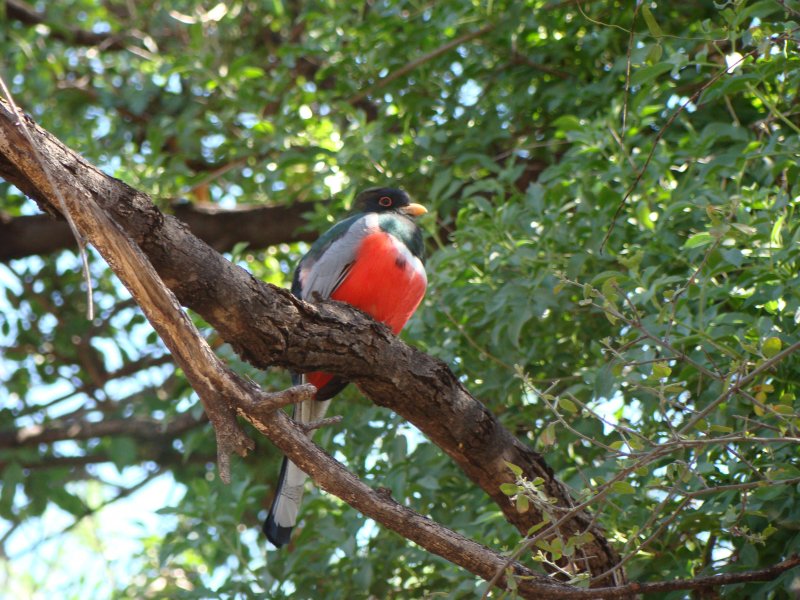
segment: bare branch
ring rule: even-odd
[[[300,424],[302,429],[307,433],[309,433],[318,429],[337,424],[341,423],[343,418],[341,415],[334,416],[306,423]]]
[[[5,0],[7,17],[28,25],[46,25],[50,30],[49,35],[55,38],[71,44],[85,46],[98,46],[104,50],[125,50],[125,36],[104,34],[97,33],[48,21],[46,15],[37,11],[34,7],[22,0]]]
[[[311,399],[317,390],[312,384],[303,384],[292,387],[280,392],[272,393],[263,392],[259,393],[257,408],[254,408],[255,414],[267,417],[276,410],[292,404],[296,404]]]
[[[79,255],[81,259],[86,288],[87,300],[87,318],[90,322],[94,318],[93,290],[86,248],[86,242],[77,227],[60,188],[56,186],[51,171],[45,167],[43,158],[38,147],[34,141],[26,121],[18,107],[16,106],[12,96],[3,78],[0,76],[0,90],[10,106],[20,132],[24,138],[36,163],[41,166],[40,174],[48,185],[59,208],[63,215],[78,246]]]
[[[171,211],[182,221],[187,224],[192,232],[219,252],[224,252],[233,248],[236,243],[245,242],[252,248],[259,249],[283,243],[302,241],[313,241],[316,237],[315,232],[301,231],[306,222],[302,215],[312,210],[313,203],[296,203],[289,206],[256,206],[225,210],[184,202],[174,202]],[[19,216],[11,218],[0,213],[0,263],[32,255],[44,255],[67,249],[76,249],[77,245],[66,223],[46,215]]]
[[[208,420],[204,417],[196,417],[187,413],[180,416],[167,423],[145,418],[107,419],[96,422],[52,422],[10,431],[0,431],[0,448],[13,448],[38,445],[43,443],[47,444],[62,440],[84,440],[106,436],[119,435],[126,435],[139,439],[161,439],[165,437],[174,437],[205,423]]]
[[[770,567],[753,571],[737,573],[728,573],[705,577],[701,577],[689,580],[667,581],[642,584],[633,583],[622,587],[620,591],[631,593],[650,594],[678,590],[690,590],[708,589],[730,584],[773,580],[787,571],[800,566],[800,556],[794,555],[787,559]],[[598,595],[603,598],[626,597],[621,595]]]

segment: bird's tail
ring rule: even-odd
[[[305,482],[308,476],[293,463],[284,456],[282,464],[275,496],[267,518],[264,523],[262,529],[270,542],[277,547],[281,547],[289,542],[292,530],[297,521],[297,517],[303,494]],[[299,423],[309,423],[323,418],[330,403],[330,399],[322,401],[314,399],[295,404],[292,418]]]

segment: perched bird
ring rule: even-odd
[[[389,187],[368,189],[358,195],[355,202],[355,214],[333,226],[316,241],[296,267],[291,291],[301,299],[312,301],[316,294],[353,305],[389,326],[395,334],[400,332],[423,298],[427,283],[423,260],[422,234],[413,218],[428,212],[423,206],[413,203],[404,191]],[[268,539],[277,547],[287,544],[296,521],[307,475],[284,456],[276,494],[263,528]],[[304,382],[313,384],[317,389],[316,398],[295,405],[293,419],[303,423],[316,421],[323,417],[332,398],[347,385],[346,381],[325,372],[312,372],[292,379],[297,383]]]

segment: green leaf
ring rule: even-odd
[[[644,449],[644,445],[641,439],[640,440],[637,436],[633,436],[628,439],[628,444],[632,450],[636,451],[640,451]]]
[[[650,46],[647,54],[646,61],[649,65],[653,65],[659,62],[663,55],[663,48],[661,44],[657,43]]]
[[[643,2],[641,5],[641,12],[649,31],[653,37],[659,38],[663,37],[663,33],[651,11],[647,2]]]
[[[249,66],[242,69],[239,73],[243,78],[248,79],[257,79],[261,78],[265,76],[265,71],[258,67]]]
[[[732,433],[734,430],[734,428],[730,426],[716,424],[712,424],[710,428],[711,430],[712,431],[724,433]]]
[[[635,70],[631,76],[631,85],[636,86],[642,86],[656,79],[665,73],[671,71],[674,65],[666,62],[661,62],[656,64]]]
[[[576,414],[578,413],[578,406],[571,400],[565,397],[559,397],[558,402],[558,406],[569,413]]]
[[[618,494],[631,494],[635,493],[636,489],[629,483],[625,481],[617,481],[611,484],[611,489]]]
[[[274,133],[275,127],[273,123],[269,121],[265,120],[261,120],[253,126],[253,131],[257,133],[268,135]]]
[[[505,461],[506,466],[509,468],[516,477],[521,477],[523,473],[523,472],[522,468],[514,464],[507,461]]]
[[[57,486],[50,489],[50,499],[61,508],[74,516],[81,517],[85,515],[88,509],[84,502],[76,496],[70,493],[63,487]]]
[[[506,495],[511,496],[518,493],[519,488],[516,484],[510,483],[502,483],[500,486],[500,491]]]
[[[553,125],[558,129],[565,132],[582,130],[583,126],[581,121],[578,117],[571,115],[562,115],[554,120]]]
[[[110,440],[108,452],[112,462],[120,471],[125,467],[134,463],[137,461],[137,445],[132,438],[126,437],[115,437]]]
[[[742,223],[732,223],[731,226],[747,236],[752,236],[757,233],[757,229],[750,225]]]
[[[231,250],[231,256],[233,261],[237,261],[240,260],[244,252],[249,246],[249,242],[243,241],[244,242],[239,242],[235,244]]]
[[[596,373],[594,387],[594,392],[597,397],[604,398],[610,398],[616,386],[616,378],[613,372],[613,365],[609,363],[610,364],[604,364]]]
[[[763,342],[762,347],[762,351],[763,355],[767,358],[771,358],[777,355],[782,349],[782,342],[780,338],[772,336],[768,338]]]
[[[664,362],[658,362],[653,364],[652,371],[652,375],[654,379],[659,379],[667,377],[672,374],[672,369]]]
[[[686,249],[690,249],[700,247],[708,244],[712,242],[714,238],[712,236],[709,232],[702,232],[693,235],[687,239],[683,246]]]
[[[527,536],[529,537],[531,536],[544,527],[549,524],[550,520],[544,520],[535,524],[528,529]]]
[[[12,509],[18,485],[23,482],[24,476],[22,467],[16,462],[12,462],[3,470],[2,485],[0,492],[0,515],[10,520],[12,516]]]
[[[785,220],[785,214],[781,214],[776,220],[774,224],[770,233],[770,242],[771,246],[775,248],[779,248],[783,246],[783,242],[782,235],[781,231]]]
[[[542,432],[540,436],[540,440],[543,445],[549,446],[553,445],[556,441],[555,424],[551,423]]]
[[[779,530],[778,528],[773,526],[774,525],[768,525],[767,527],[762,530],[762,535],[766,538],[767,538],[774,534],[778,532]]]

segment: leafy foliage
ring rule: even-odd
[[[37,121],[104,169],[164,202],[179,196],[224,207],[328,198],[309,219],[316,230],[336,219],[357,190],[375,182],[398,181],[437,216],[424,222],[429,234],[430,293],[405,334],[411,342],[446,361],[508,427],[544,453],[562,480],[590,505],[625,559],[630,579],[661,580],[765,567],[800,549],[800,491],[797,327],[800,317],[798,193],[798,3],[736,0],[724,3],[421,2],[243,1],[216,4],[68,0],[37,5],[46,19],[36,27],[12,18],[0,33],[7,79],[17,100]],[[213,472],[214,439],[207,427],[194,427],[174,436],[97,436],[0,449],[0,515],[8,522],[4,543],[54,505],[75,518],[85,518],[139,477],[171,477],[186,493],[165,511],[165,530],[142,540],[137,575],[106,589],[107,583],[85,582],[123,598],[159,593],[188,598],[213,596],[418,597],[437,592],[471,598],[478,584],[472,577],[377,527],[334,498],[313,492],[302,507],[305,524],[289,551],[267,552],[255,531],[277,471],[278,454],[262,439],[255,456],[236,464],[233,486],[220,486]],[[14,261],[0,268],[2,431],[75,422],[159,421],[200,414],[197,400],[121,287],[96,260],[91,267],[99,317],[85,321],[85,293],[72,253]],[[487,545],[513,551],[521,538],[442,453],[400,420],[349,390],[334,404],[344,423],[317,439],[370,484],[386,486],[415,509]],[[303,245],[236,249],[234,259],[263,279],[286,284]],[[731,587],[725,597],[787,596],[793,575],[772,582]],[[208,332],[222,356],[269,389],[287,385],[285,373],[254,373]],[[3,212],[16,217],[36,210],[16,189],[1,183]],[[539,499],[534,481],[508,490],[520,510]],[[44,590],[53,583],[19,579],[14,585]],[[83,44],[75,31],[93,32],[105,41]],[[126,485],[111,485],[109,462]],[[100,480],[102,493],[90,492],[89,480]]]

